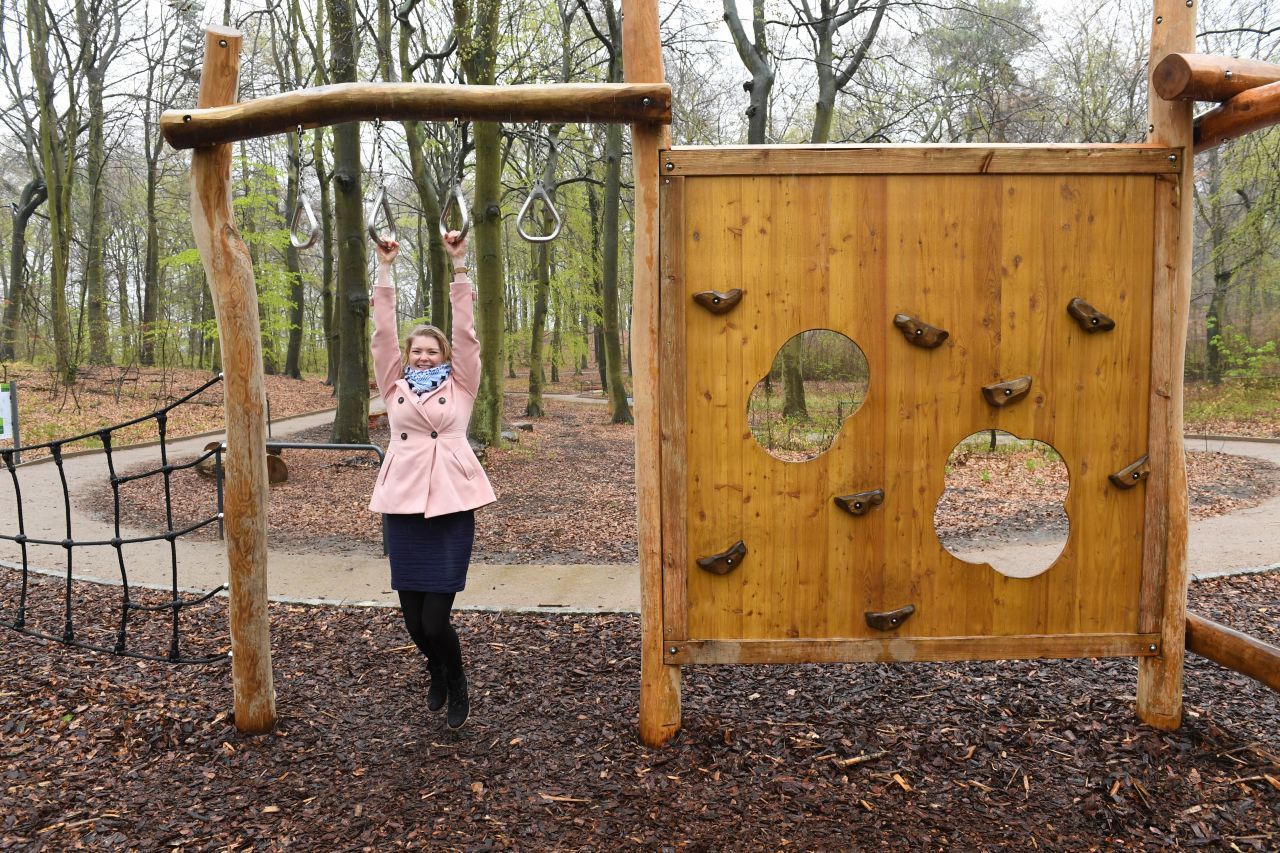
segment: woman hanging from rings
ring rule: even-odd
[[[414,328],[401,343],[397,340],[396,295],[390,270],[400,248],[393,238],[382,238],[371,228],[378,260],[373,299],[375,329],[372,340],[372,354],[378,389],[387,407],[391,438],[370,502],[369,510],[385,514],[392,586],[398,593],[406,626],[415,645],[427,659],[430,680],[426,707],[435,712],[447,703],[447,725],[459,729],[469,716],[468,686],[459,639],[449,619],[455,595],[464,588],[474,537],[474,510],[497,499],[487,477],[468,442],[467,429],[481,379],[480,347],[475,331],[472,286],[467,274],[465,232],[449,231],[443,240],[455,271],[450,293],[453,311],[452,346],[438,327],[423,325]]]

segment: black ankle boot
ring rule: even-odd
[[[448,696],[447,726],[451,729],[460,729],[468,719],[469,713],[468,687],[465,672],[460,668],[456,671],[449,671],[447,680]]]
[[[440,710],[445,705],[447,696],[447,683],[444,664],[428,660],[428,669],[430,676],[430,684],[427,694],[427,708],[433,712]]]

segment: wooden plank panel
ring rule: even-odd
[[[1143,318],[1149,307],[1152,177],[1094,176],[796,176],[686,178],[688,290],[743,286],[749,295],[726,320],[690,307],[689,390],[689,559],[726,548],[741,535],[751,551],[745,569],[720,578],[693,569],[689,582],[689,638],[870,637],[861,614],[915,603],[919,612],[897,633],[909,637],[1066,632],[1096,634],[1135,630],[1134,599],[1139,564],[1141,500],[1117,498],[1106,478],[1114,458],[1143,448],[1146,388],[1132,379],[1149,340]],[[1007,579],[984,566],[962,563],[941,549],[931,525],[948,451],[961,437],[994,426],[1054,444],[1075,467],[1068,508],[1078,540],[1048,572],[1033,579]],[[802,464],[778,462],[761,450],[747,430],[746,407],[751,391],[788,337],[808,328],[833,328],[863,345],[873,369],[869,398],[826,455]],[[1065,312],[1070,297],[1092,295],[1119,321],[1117,331],[1087,338]],[[992,409],[979,394],[980,385],[1026,373],[1038,377],[1034,397],[1008,409]],[[899,310],[952,331],[944,347],[929,352],[907,344],[890,322]],[[860,520],[832,515],[830,494],[879,486],[886,489],[886,505]],[[1072,555],[1087,550],[1087,569]]]
[[[899,334],[884,318],[893,315],[887,303],[885,234],[886,178],[844,176],[831,179],[828,316],[830,328],[852,339],[865,355],[871,380],[862,406],[847,419],[830,450],[825,509],[829,539],[828,555],[830,576],[826,608],[830,636],[861,637],[880,635],[865,624],[864,613],[896,608],[884,598],[884,573],[888,518],[905,497],[886,490],[883,505],[858,518],[834,506],[832,496],[886,487],[886,455],[882,452],[887,436],[886,347]]]
[[[661,269],[659,307],[660,312],[659,413],[662,461],[661,465],[663,562],[663,642],[687,638],[687,506],[686,483],[687,472],[686,371],[686,300],[683,264],[685,240],[683,178],[664,177],[660,189]]]
[[[667,651],[667,661],[680,664],[712,663],[723,664],[947,661],[954,660],[1002,660],[1092,657],[1138,657],[1155,655],[1158,650],[1159,634],[1078,634],[1074,635],[1034,635],[1001,637],[975,636],[886,639],[708,640],[671,644],[676,652]]]
[[[1179,165],[1168,158],[1178,153],[1175,149],[1154,145],[913,145],[757,146],[675,147],[664,153],[663,169],[673,175],[852,174],[949,174],[1116,173],[1152,174],[1178,172]]]
[[[690,636],[741,636],[744,605],[744,577],[762,570],[764,557],[756,541],[747,541],[748,553],[742,566],[727,575],[714,576],[694,566],[699,557],[723,551],[740,538],[746,539],[741,521],[742,481],[730,453],[738,453],[740,430],[730,429],[728,389],[739,384],[741,352],[740,324],[763,296],[758,279],[745,279],[742,258],[744,192],[737,178],[717,182],[685,181],[685,288],[687,326],[686,387],[689,468],[687,473],[688,519],[687,563],[688,629]],[[727,315],[715,315],[691,302],[693,293],[705,290],[729,290],[737,286],[745,291],[742,302]],[[753,212],[761,206],[754,202],[750,206]]]

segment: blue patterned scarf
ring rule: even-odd
[[[404,366],[404,376],[412,391],[420,396],[433,390],[440,386],[443,382],[449,378],[452,364],[447,362],[433,368],[415,369],[408,365]]]

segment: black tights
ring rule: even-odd
[[[399,591],[400,604],[406,627],[415,645],[435,665],[444,667],[448,673],[462,673],[462,658],[458,636],[450,621],[450,614],[456,593],[441,593],[410,591]]]

